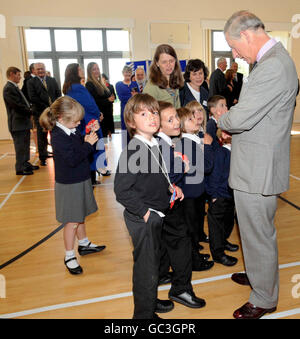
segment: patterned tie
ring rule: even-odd
[[[140,93],[144,92],[143,91],[143,84],[141,84],[140,87]]]
[[[52,101],[49,95],[47,85],[46,80],[44,77],[42,81],[44,88],[45,86],[46,92],[47,90],[48,96],[49,106],[51,106],[52,102]]]

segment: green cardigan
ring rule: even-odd
[[[162,89],[152,83],[153,82],[148,81],[144,89],[143,88],[143,93],[146,93],[152,96],[158,101],[163,101],[171,103],[176,109],[181,107],[179,93],[179,89],[175,89],[175,96],[173,97],[166,89]]]

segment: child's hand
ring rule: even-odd
[[[89,133],[91,134],[85,135],[84,141],[90,143],[92,145],[93,145],[97,142],[98,138],[97,134],[94,132]]]
[[[104,118],[103,112],[102,114],[101,112],[99,118],[99,119],[101,123]]]
[[[211,144],[213,140],[213,138],[209,135],[211,134],[205,133],[204,136],[204,141],[203,139],[204,143],[204,144],[211,145]]]
[[[150,215],[150,210],[148,210],[146,214],[145,214],[143,218],[145,222],[146,224],[148,220]]]
[[[98,120],[95,120],[92,125],[91,127],[91,131],[94,132],[98,131],[100,129],[100,125]]]
[[[184,198],[184,195],[181,188],[175,185],[173,185],[176,191],[176,196],[175,200],[180,199],[181,202]]]
[[[184,172],[185,173],[187,173],[189,170],[189,160],[187,156],[179,152],[174,152],[174,158],[178,158],[177,157],[181,158],[182,162],[183,162],[185,167]]]

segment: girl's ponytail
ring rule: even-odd
[[[39,122],[42,127],[43,127],[44,131],[51,131],[54,127],[56,124],[56,119],[55,115],[51,109],[52,105],[51,106],[51,107],[46,108],[41,115],[39,119]]]

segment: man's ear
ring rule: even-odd
[[[242,39],[246,40],[248,43],[249,44],[252,40],[252,36],[249,30],[244,30],[246,31],[241,31],[240,34]]]

